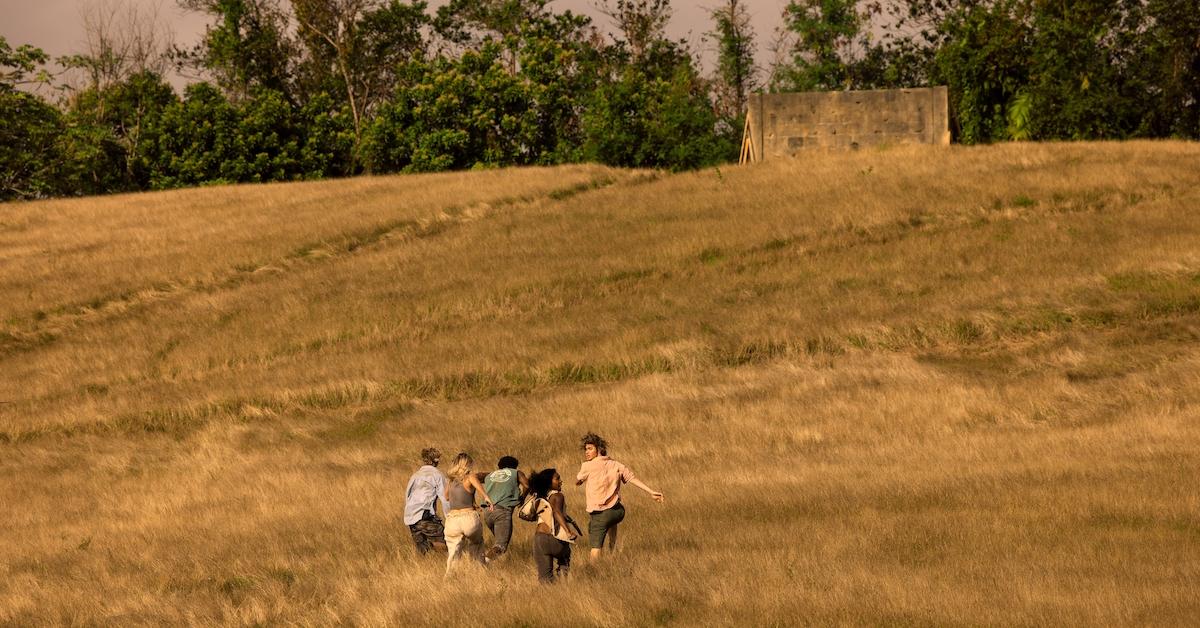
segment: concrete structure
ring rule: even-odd
[[[888,90],[757,94],[750,97],[744,136],[743,161],[760,161],[793,155],[799,151],[813,149],[847,149],[884,144],[925,144],[946,145],[950,143],[947,88],[942,87]]]

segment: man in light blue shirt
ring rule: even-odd
[[[424,465],[412,475],[407,485],[404,515],[404,522],[408,526],[419,554],[423,555],[435,549],[443,552],[447,551],[442,520],[436,516],[436,503],[445,492],[445,477],[437,468],[442,453],[435,448],[422,449],[421,456]]]

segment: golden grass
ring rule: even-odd
[[[1189,624],[1200,612],[1194,585],[1200,577],[1200,412],[1200,145],[1162,142],[890,149],[669,176],[590,167],[516,170],[231,188],[0,206],[0,450],[0,537],[0,623],[593,624]],[[421,446],[470,451],[485,462],[513,452],[525,466],[577,468],[576,438],[590,429],[611,437],[616,455],[669,497],[662,507],[631,494],[622,554],[597,569],[578,563],[569,583],[546,589],[534,585],[527,524],[518,522],[514,550],[502,563],[446,584],[438,560],[419,560],[400,521],[403,487]],[[582,518],[582,494],[568,489],[568,508]]]

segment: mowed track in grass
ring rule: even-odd
[[[473,621],[515,624],[1187,624],[1200,614],[1200,422],[1200,146],[1182,142],[889,149],[675,175],[580,166],[225,188],[0,206],[0,501],[0,622],[401,624]],[[570,477],[578,465],[577,437],[590,429],[609,436],[616,456],[668,495],[664,506],[630,493],[621,555],[596,569],[579,562],[570,582],[546,590],[535,587],[527,524],[518,524],[514,550],[502,563],[443,582],[439,561],[418,559],[400,521],[404,484],[422,446],[469,451],[485,464],[513,452],[527,469],[555,465]],[[582,493],[568,488],[568,508],[582,520]]]

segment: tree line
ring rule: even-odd
[[[589,161],[619,166],[692,169],[736,158],[747,97],[757,91],[837,90],[949,85],[954,136],[961,142],[1150,137],[1200,138],[1200,18],[1193,0],[796,0],[787,3],[768,47],[776,56],[769,68],[757,68],[747,0],[721,0],[710,10],[711,28],[703,41],[716,52],[713,71],[704,73],[696,49],[665,34],[671,11],[669,0],[601,0],[598,5],[613,26],[603,31],[588,17],[551,9],[548,0],[453,0],[433,11],[424,0],[178,0],[181,6],[210,18],[202,41],[185,47],[158,40],[156,25],[134,13],[91,15],[86,52],[54,60],[37,48],[0,41],[0,199],[92,194],[234,182],[282,181],[353,175]],[[29,85],[54,86],[51,60],[81,76],[73,86],[30,91]],[[164,77],[170,69],[201,78],[177,94]]]

